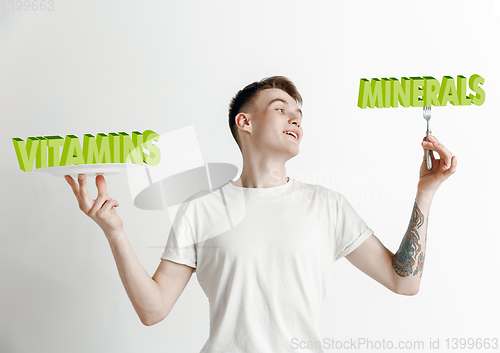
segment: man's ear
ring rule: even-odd
[[[249,132],[251,132],[251,127],[250,114],[246,113],[238,113],[235,118],[235,122],[239,129],[242,130]]]

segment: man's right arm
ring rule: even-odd
[[[165,319],[169,313],[189,281],[193,272],[193,268],[182,264],[178,264],[167,260],[162,260],[155,273],[152,277],[147,273],[139,261],[129,241],[124,232],[121,232],[108,239],[117,267],[120,277],[131,302],[142,323],[147,326],[153,325]]]
[[[153,277],[149,276],[139,261],[123,229],[123,223],[114,208],[119,206],[118,202],[109,197],[104,176],[96,175],[96,184],[98,191],[98,197],[94,200],[89,196],[85,175],[79,175],[78,184],[69,176],[64,177],[70,185],[78,201],[80,209],[101,227],[109,243],[124,287],[142,323],[147,326],[155,324],[163,320],[168,314],[189,281],[193,272],[193,268],[182,264],[178,264],[167,260],[162,261]]]

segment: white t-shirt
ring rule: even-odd
[[[319,185],[311,185],[290,178],[288,183],[272,188],[244,188],[235,186],[229,182],[211,192],[202,192],[180,206],[172,226],[162,258],[195,268],[198,280],[209,301],[210,309],[210,331],[208,340],[199,353],[243,353],[322,352],[322,350],[301,350],[291,345],[293,341],[320,341],[318,325],[322,308],[326,295],[333,263],[350,253],[373,233],[363,220],[355,211],[342,194]]]

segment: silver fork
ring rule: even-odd
[[[431,106],[424,106],[423,109],[423,116],[425,120],[426,118],[427,124],[426,138],[429,142],[428,135],[432,133],[430,126],[431,112]],[[426,149],[426,156],[427,170],[432,170],[432,157],[431,155],[432,151],[428,149]]]

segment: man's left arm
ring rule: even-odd
[[[395,293],[406,295],[414,295],[418,292],[425,259],[427,234],[427,225],[431,203],[436,191],[443,182],[456,171],[457,163],[457,158],[432,135],[429,135],[429,144],[424,137],[422,144],[424,151],[424,158],[420,168],[420,176],[416,196],[407,230],[404,235],[398,251],[394,254],[383,245],[377,237],[373,234],[346,257],[351,263],[363,272]],[[432,152],[433,167],[429,172],[426,167],[425,148],[439,153],[440,159],[435,160]]]

